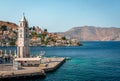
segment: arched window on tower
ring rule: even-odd
[[[20,24],[20,27],[22,27],[22,21]]]
[[[20,34],[20,38],[22,38],[22,34]]]

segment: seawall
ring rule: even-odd
[[[16,79],[31,78],[35,78],[36,77],[41,78],[45,77],[47,72],[49,72],[54,71],[58,68],[65,62],[65,58],[46,58],[42,59],[43,64],[42,62],[39,67],[22,67],[22,69],[20,70],[13,70],[13,69],[7,71],[3,71],[0,67],[0,81],[2,81],[6,79],[10,79],[8,80],[12,79]],[[9,65],[9,67],[7,66],[2,66],[3,68],[6,67],[4,68],[9,69],[10,67]],[[11,67],[12,68],[12,65]]]
[[[16,79],[25,78],[29,78],[32,77],[30,78],[36,77],[40,76],[38,77],[41,78],[46,76],[46,75],[45,71],[37,68],[33,68],[29,67],[31,68],[25,68],[27,69],[24,68],[23,70],[9,71],[0,71],[0,80],[11,79]]]

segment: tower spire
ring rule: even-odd
[[[25,13],[23,11],[23,16],[21,20],[19,21],[27,21],[25,17]]]

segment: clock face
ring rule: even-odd
[[[23,44],[23,42],[21,41],[18,43]]]
[[[19,41],[19,46],[23,46],[23,41]]]

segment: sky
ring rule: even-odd
[[[68,30],[72,28],[73,27],[84,26],[88,26],[107,27],[120,27],[120,0],[0,0],[0,20],[5,21],[13,22],[17,24],[19,24],[19,22],[24,12],[27,19],[30,27],[34,26],[38,26],[43,29],[47,29],[50,32],[63,32]]]

